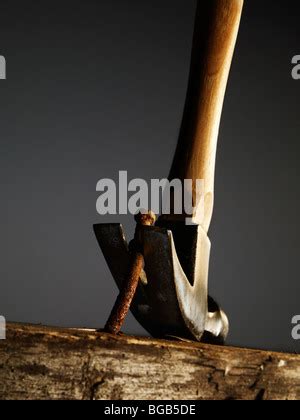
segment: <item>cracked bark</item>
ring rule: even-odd
[[[107,334],[88,330],[48,328],[40,326],[9,324],[6,341],[0,341],[0,399],[43,399],[120,400],[124,399],[145,400],[200,400],[204,399],[231,400],[243,399],[250,400],[300,400],[300,356],[235,348],[211,346],[194,343],[185,343],[124,336],[115,337]]]

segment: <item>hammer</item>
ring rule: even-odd
[[[117,333],[120,329],[130,305],[134,316],[147,331],[155,337],[174,337],[214,343],[224,343],[230,328],[227,317],[216,302],[208,294],[208,277],[211,243],[207,236],[213,214],[215,165],[219,127],[227,83],[239,27],[244,0],[198,0],[197,5],[188,90],[178,144],[168,180],[192,180],[192,190],[187,192],[192,196],[193,206],[193,214],[176,214],[178,195],[173,193],[171,204],[171,214],[159,217],[154,226],[154,221],[145,225],[139,222],[134,244],[139,248],[132,253],[127,244],[122,226],[117,224],[102,224],[94,226],[95,233],[105,258],[120,290],[120,295],[107,325],[109,332]],[[203,211],[201,211],[196,188],[198,179],[203,181]],[[192,223],[185,224],[188,217]]]

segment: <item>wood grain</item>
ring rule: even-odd
[[[243,6],[243,0],[198,0],[192,54],[190,77],[183,119],[177,148],[171,171],[169,176],[170,180],[178,179],[183,180],[191,178],[194,182],[192,194],[194,205],[196,204],[196,179],[204,180],[204,194],[205,200],[204,215],[200,212],[201,220],[195,211],[194,222],[203,226],[204,230],[208,231],[213,213],[215,165],[219,127],[228,78],[240,23]]]
[[[212,400],[300,400],[300,356],[235,348],[211,346],[194,343],[184,343],[123,336],[114,337],[110,335],[87,330],[50,328],[15,324],[8,324],[7,341],[0,341],[0,399],[28,399],[125,400],[201,400],[205,399]]]

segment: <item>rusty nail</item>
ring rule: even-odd
[[[105,331],[111,334],[117,335],[121,329],[128,313],[136,292],[141,274],[144,267],[144,259],[142,253],[140,252],[139,239],[139,230],[141,226],[150,226],[154,225],[156,221],[156,217],[154,213],[150,211],[146,212],[140,212],[135,216],[135,220],[137,223],[134,240],[132,244],[133,251],[132,252],[131,263],[128,277],[116,301],[105,327]]]

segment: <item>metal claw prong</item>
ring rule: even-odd
[[[147,277],[147,281],[139,281],[135,296],[132,301],[131,310],[138,321],[150,334],[156,337],[174,336],[197,341],[208,338],[212,341],[223,342],[228,330],[228,323],[227,318],[217,305],[209,305],[210,300],[207,293],[207,282],[210,246],[210,242],[206,234],[200,226],[194,226],[188,227],[188,236],[191,242],[195,244],[195,249],[190,254],[194,256],[190,262],[191,268],[189,273],[194,273],[192,278],[184,272],[176,247],[172,231],[163,228],[142,226],[140,232],[140,237],[145,265],[144,269]],[[130,264],[130,254],[123,230],[122,225],[96,225],[94,228],[99,244],[119,288],[121,291],[127,277]]]

